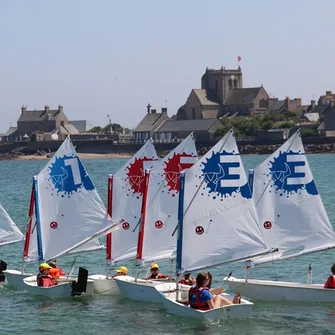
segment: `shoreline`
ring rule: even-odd
[[[20,160],[24,161],[29,160],[46,160],[51,158],[56,151],[48,153],[44,151],[33,154],[25,154],[23,150],[15,150],[15,149],[6,153],[0,153],[0,161],[7,160]],[[239,151],[241,155],[269,155],[276,151],[280,146],[280,144],[264,145],[248,145],[239,145]],[[78,156],[82,159],[106,159],[131,158],[136,151],[130,149],[129,152],[99,153],[78,153]],[[335,143],[331,143],[327,144],[321,144],[317,145],[313,144],[307,144],[304,146],[306,154],[328,154],[335,153]],[[198,148],[198,155],[201,156],[205,155],[212,146],[205,146]],[[163,157],[168,154],[171,150],[157,150],[158,157]]]
[[[79,158],[82,159],[106,159],[115,158],[113,159],[120,158],[128,158],[133,157],[131,156],[133,155],[124,153],[125,154],[112,153],[114,154],[108,153],[109,154],[89,153],[78,153]],[[0,155],[0,161],[3,160],[11,160],[9,161],[16,160],[20,161],[35,160],[47,160],[51,158],[49,155],[42,155],[34,154],[36,155],[29,154],[31,155],[25,155],[24,154],[15,156],[9,155]],[[4,156],[8,156],[9,157],[4,157]]]

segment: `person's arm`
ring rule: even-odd
[[[217,288],[210,289],[211,294],[213,295],[217,295],[224,292],[224,288],[222,285],[221,287],[217,287]]]

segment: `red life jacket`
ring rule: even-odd
[[[55,280],[50,276],[46,274],[38,274],[37,277],[37,285],[43,287],[50,287],[55,285]]]
[[[204,310],[208,310],[210,309],[207,302],[201,302],[200,298],[202,291],[207,290],[207,291],[210,290],[206,287],[202,287],[198,288],[197,286],[194,286],[190,288],[189,293],[189,299],[190,307],[195,309]],[[194,296],[195,298],[195,304],[194,301]]]
[[[180,284],[192,286],[195,282],[196,281],[192,280],[186,279],[188,280],[183,279],[179,281]]]
[[[331,275],[326,282],[324,286],[324,288],[326,288],[335,289],[335,275]]]
[[[159,273],[157,274],[152,274],[147,278],[145,279],[161,279],[168,278],[169,276],[165,274],[161,274]]]

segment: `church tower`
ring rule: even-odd
[[[223,105],[226,100],[229,94],[232,89],[236,89],[243,88],[243,84],[241,67],[239,65],[238,69],[227,69],[224,67],[220,67],[222,68],[218,70],[210,69],[206,68],[206,71],[201,80],[201,89],[209,89],[215,91],[219,100]]]

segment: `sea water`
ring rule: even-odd
[[[252,319],[204,322],[169,315],[162,305],[130,301],[122,297],[103,296],[81,297],[66,299],[50,300],[29,296],[23,292],[15,291],[5,284],[0,287],[0,334],[54,334],[154,334],[258,334],[335,334],[335,306],[331,304],[314,304],[270,303],[255,301]],[[32,180],[32,176],[40,171],[47,161],[0,161],[0,201],[23,232],[27,221]],[[330,273],[330,267],[335,261],[335,249],[274,264],[267,264],[249,271],[251,278],[305,282],[309,263],[313,269],[313,282],[325,282]],[[332,224],[335,224],[335,155],[308,155],[309,160],[318,188]],[[84,160],[84,164],[105,203],[107,191],[107,175],[114,172],[124,163],[125,159]],[[105,255],[103,250],[77,257],[76,264],[87,267],[90,274],[105,273]],[[9,269],[20,269],[22,260],[22,243],[0,247],[0,258],[6,261]],[[245,274],[242,263],[211,269],[215,285],[222,285],[222,280],[232,269],[234,276],[243,278]],[[243,160],[246,169],[256,167],[266,156],[244,156]],[[69,271],[74,257],[59,258],[59,265],[65,270]],[[135,262],[125,262],[131,275],[135,272]],[[169,272],[169,263],[160,262],[162,272]],[[37,272],[37,264],[32,264],[26,268],[33,273]]]

